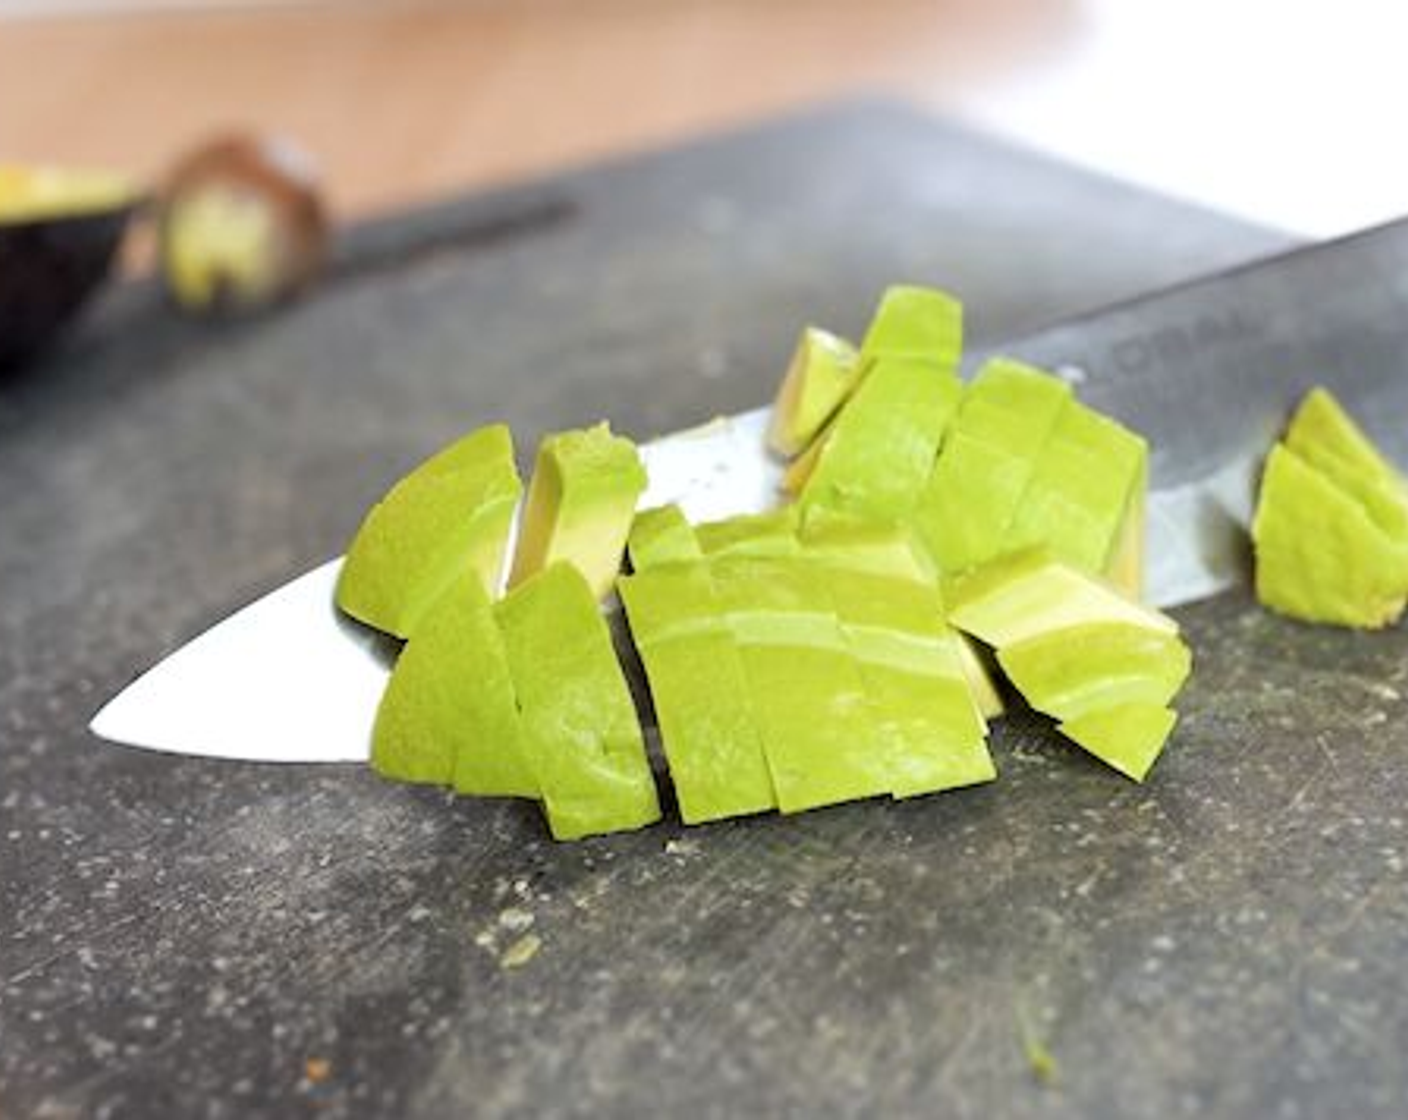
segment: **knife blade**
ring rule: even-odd
[[[1329,385],[1393,457],[1403,461],[1408,442],[1408,381],[1408,223],[1406,219],[1325,243],[1291,251],[1061,322],[969,357],[972,364],[998,351],[1053,370],[1076,385],[1082,399],[1142,432],[1151,444],[1147,593],[1154,604],[1168,608],[1210,596],[1244,579],[1258,465],[1295,402],[1313,384]],[[100,738],[155,750],[256,761],[310,762],[367,760],[373,718],[395,650],[338,614],[331,599],[340,560],[332,560],[235,613],[160,662],[101,708],[89,727]],[[661,438],[641,448],[650,479],[642,507],[678,500],[693,521],[760,511],[776,503],[780,466],[764,451],[765,408]]]

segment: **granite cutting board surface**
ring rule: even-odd
[[[0,388],[0,1116],[389,1116],[1404,1116],[1408,1053],[1405,706],[1407,639],[1310,631],[1259,613],[1238,593],[1182,613],[1199,660],[1176,741],[1146,788],[1122,781],[1019,716],[994,736],[1002,781],[972,792],[683,830],[676,822],[628,836],[554,846],[531,806],[463,800],[380,782],[363,768],[253,765],[177,759],[99,744],[83,728],[96,706],[134,674],[227,611],[339,550],[369,501],[411,463],[465,428],[506,418],[529,449],[541,432],[606,416],[641,438],[765,401],[803,322],[858,332],[883,284],[902,279],[943,284],[965,296],[977,342],[1278,248],[1288,239],[1086,174],[890,105],[839,106],[380,223],[349,235],[340,279],[300,306],[250,324],[207,329],[176,322],[146,289],[115,292],[62,348]],[[541,948],[519,968],[506,967],[505,952],[531,929]],[[1054,1086],[1032,1074],[1032,1041],[1060,1066]]]

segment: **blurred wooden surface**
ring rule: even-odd
[[[603,153],[629,149],[806,101],[861,90],[889,91],[938,105],[967,83],[1058,46],[1071,22],[1065,0],[480,0],[471,3],[419,5],[393,3],[0,20],[0,157],[113,165],[150,178],[210,130],[237,124],[290,133],[320,157],[335,207],[344,214],[371,211],[469,186],[502,181]]]

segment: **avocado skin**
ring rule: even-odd
[[[73,318],[107,276],[133,207],[129,205],[109,211],[79,214],[0,225],[0,372],[11,371],[33,358],[58,335],[61,328]]]

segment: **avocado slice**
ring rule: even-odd
[[[1031,366],[1008,359],[995,359],[984,364],[965,391],[951,427],[918,501],[915,517],[920,536],[944,575],[958,574],[1008,551],[1005,538],[1036,472],[1036,463],[1072,396],[1068,384]]]
[[[678,505],[671,504],[639,512],[634,518],[627,544],[627,552],[633,571],[641,571],[666,563],[700,558],[702,554],[693,529]]]
[[[765,513],[740,515],[697,525],[694,529],[701,553],[706,556],[737,555],[796,555],[801,549],[797,538],[798,514],[796,506],[785,506]]]
[[[1274,446],[1265,465],[1252,531],[1255,555],[1255,582],[1258,599],[1269,608],[1298,619],[1361,628],[1381,628],[1399,619],[1408,591],[1408,551],[1402,541],[1388,536],[1366,508],[1327,474],[1315,468],[1285,443]]]
[[[986,726],[965,677],[955,634],[943,621],[943,605],[936,587],[909,579],[848,569],[827,568],[825,583],[850,652],[857,659],[873,713],[876,733],[885,750],[888,787],[894,797],[906,797],[992,780],[997,774],[986,746]]]
[[[1132,703],[1094,711],[1056,725],[1060,732],[1109,765],[1137,782],[1143,782],[1177,723],[1177,714],[1169,709],[1150,704]]]
[[[557,433],[546,437],[539,446],[509,584],[513,588],[561,559],[579,568],[598,600],[610,592],[617,575],[639,496],[647,486],[647,476],[633,442],[612,433],[606,422],[590,428]]]
[[[498,587],[512,520],[521,492],[509,428],[498,423],[472,432],[434,455],[399,481],[367,514],[349,548],[337,583],[336,602],[343,611],[360,621],[398,637],[409,637],[419,620],[463,570],[471,571],[490,595]]]
[[[1036,460],[1032,478],[1008,530],[1003,535],[1004,552],[1043,544],[1055,557],[1089,572],[1108,573],[1121,542],[1123,522],[1135,487],[1146,477],[1147,445],[1140,436],[1071,398],[1060,412],[1056,423]]]
[[[794,457],[811,443],[854,388],[859,368],[859,354],[850,343],[824,330],[809,326],[803,330],[774,403],[767,437],[768,447],[784,457]]]
[[[396,662],[379,707],[373,733],[372,766],[382,776],[401,781],[453,785],[458,793],[491,796],[537,797],[539,786],[522,748],[518,712],[504,649],[488,597],[475,574],[465,569],[422,617]]]
[[[1059,720],[1059,729],[1074,741],[1135,780],[1142,780],[1158,755],[1174,721],[1166,707],[1186,679],[1192,662],[1171,618],[1128,599],[1104,580],[1052,558],[1046,550],[1032,550],[999,560],[955,581],[948,593],[951,623],[991,644],[1008,678],[1033,708]]]
[[[1037,548],[1005,556],[945,585],[949,622],[997,649],[1070,626],[1099,622],[1123,622],[1157,631],[1177,633],[1177,624],[1165,614],[1131,600],[1106,581],[1056,560],[1046,549]]]
[[[1383,532],[1397,541],[1408,540],[1408,488],[1399,472],[1380,452],[1328,390],[1318,387],[1308,393],[1294,414],[1283,440],[1286,446],[1308,464],[1328,477],[1336,486],[1355,499]]]
[[[837,511],[884,520],[904,518],[912,511],[928,479],[945,432],[962,393],[961,384],[951,367],[912,358],[884,358],[875,361],[837,418],[799,499],[805,509],[823,506]]]
[[[822,506],[810,510],[798,528],[798,537],[804,553],[815,561],[847,570],[892,576],[931,585],[936,585],[937,576],[925,552],[907,524],[862,518],[835,512]]]
[[[728,554],[709,561],[714,589],[740,652],[749,702],[759,731],[781,812],[788,813],[891,792],[890,760],[857,659],[851,653],[827,594],[824,574],[803,558]]]
[[[1127,623],[1102,622],[1063,628],[999,649],[998,661],[1009,679],[1034,707],[1060,720],[1075,720],[1091,712],[1132,703],[1167,706],[1185,682],[1192,667],[1189,649],[1176,634]]]
[[[566,561],[556,561],[518,586],[494,606],[521,715],[524,750],[538,779],[552,836],[562,840],[643,827],[660,818],[657,794],[635,709],[594,592],[579,569]]]
[[[741,658],[731,630],[716,603],[708,567],[700,562],[685,561],[648,567],[618,580],[618,588],[649,685],[661,738],[683,820],[689,824],[775,809],[777,800],[762,743],[751,709]]]
[[[881,359],[915,359],[946,371],[956,371],[961,357],[963,340],[963,310],[960,302],[942,290],[912,285],[895,285],[883,293],[863,340],[861,350],[861,368]]]

